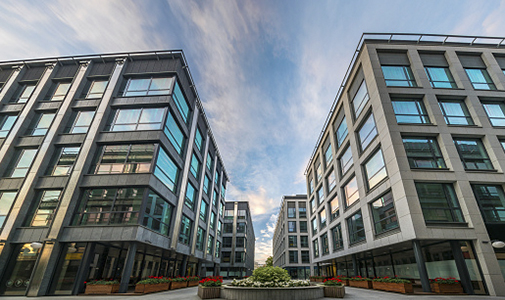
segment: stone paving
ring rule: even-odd
[[[431,295],[406,295],[380,291],[346,287],[346,295],[344,299],[363,300],[379,299],[392,300],[408,299],[425,300],[494,300],[505,300],[505,297],[478,296],[460,295],[447,296]],[[113,296],[45,296],[40,298],[45,299],[68,300],[87,299],[90,300],[112,299],[143,300],[201,300],[197,295],[197,287],[191,287],[182,289],[139,296],[129,296],[120,294]],[[10,300],[33,299],[35,298],[33,297],[6,296],[8,297],[1,297],[2,300]],[[327,299],[336,299],[334,298],[323,298],[320,300]]]

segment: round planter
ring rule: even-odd
[[[345,287],[343,286],[324,286],[324,297],[331,298],[344,298],[345,294]]]
[[[286,288],[260,288],[244,287],[224,286],[221,293],[221,298],[228,299],[253,300],[262,299],[274,300],[297,299],[302,299],[306,300],[319,299],[324,297],[323,286],[292,287]]]

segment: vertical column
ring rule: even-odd
[[[137,243],[135,242],[130,242],[130,243],[123,268],[122,273],[120,285],[119,289],[119,293],[126,293],[128,290],[129,281],[131,276],[134,262],[137,249]]]
[[[414,240],[412,245],[413,245],[414,254],[416,261],[420,277],[423,290],[423,292],[431,292],[431,289],[430,285],[427,271],[420,243],[418,240]],[[393,260],[392,263],[393,265]]]
[[[475,294],[473,288],[468,270],[462,253],[461,248],[459,241],[450,241],[451,249],[452,250],[456,265],[464,291],[468,294]]]

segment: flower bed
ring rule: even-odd
[[[373,288],[372,279],[359,276],[355,276],[357,277],[348,278],[348,285],[352,287],[356,287],[361,288],[371,289]]]
[[[94,280],[96,281],[85,282],[86,285],[85,294],[94,294],[92,295],[106,294],[117,293],[119,290],[119,281],[115,280]]]
[[[463,293],[463,289],[460,282],[454,278],[450,277],[451,278],[446,278],[438,277],[434,279],[430,279],[430,285],[432,292],[440,294],[461,294]]]
[[[324,297],[335,298],[343,298],[345,295],[345,288],[341,279],[337,278],[328,278],[330,279],[325,279],[323,283],[324,287]]]
[[[412,283],[408,280],[395,277],[393,278],[386,277],[380,278],[376,278],[372,280],[373,285],[373,289],[395,292],[404,293],[413,293]]]

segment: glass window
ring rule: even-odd
[[[314,257],[319,257],[319,249],[318,240],[316,237],[316,239],[312,241],[313,245]]]
[[[298,202],[299,212],[299,218],[306,218],[307,216],[306,206],[306,202]]]
[[[298,251],[289,251],[289,263],[298,263]]]
[[[373,116],[373,114],[370,114],[370,115],[367,120],[366,120],[358,131],[361,148],[363,150],[365,150],[371,142],[377,135],[377,131],[375,123]]]
[[[320,163],[316,168],[316,175],[317,183],[319,183],[321,181],[322,177],[322,168]]]
[[[288,224],[288,232],[296,232],[296,221],[289,221]]]
[[[163,77],[159,78],[129,78],[122,96],[128,97],[133,96],[160,95],[168,95],[172,84],[173,78],[167,78]]]
[[[94,116],[95,111],[76,111],[78,112],[74,112],[75,116],[73,120],[74,120],[71,126],[66,129],[67,133],[75,134],[78,133],[87,133]]]
[[[194,177],[197,179],[199,178],[199,173],[200,163],[195,153],[193,153],[191,161],[190,170]]]
[[[208,170],[212,172],[212,167],[213,161],[212,157],[210,153],[207,153],[207,158],[206,163]]]
[[[207,243],[207,254],[211,255],[213,254],[214,242],[214,237],[209,235]]]
[[[322,229],[326,227],[327,222],[326,209],[324,208],[319,212],[320,228]]]
[[[321,236],[322,250],[322,254],[324,255],[329,253],[329,246],[328,235],[329,234],[325,233],[322,235]]]
[[[480,139],[456,139],[455,142],[457,148],[464,167],[465,169],[470,170],[492,170],[493,166],[482,142]]]
[[[426,124],[430,123],[429,117],[427,113],[422,100],[420,99],[392,99],[392,104],[396,119],[398,123],[413,124]]]
[[[338,197],[334,196],[336,197],[330,202],[331,214],[331,222],[339,216],[339,201]]]
[[[231,209],[226,209],[225,212],[224,218],[225,220],[228,219],[232,220],[234,217],[234,213],[233,209],[229,210]]]
[[[431,86],[435,88],[457,88],[457,86],[455,82],[449,69],[450,68],[444,67],[425,67],[425,70],[430,81]]]
[[[328,144],[328,145],[325,152],[325,158],[326,166],[328,166],[331,162],[333,160],[333,156],[331,144]]]
[[[85,98],[87,99],[91,99],[102,98],[106,89],[108,82],[108,80],[93,80],[87,93]]]
[[[118,109],[115,113],[115,117],[107,128],[106,130],[113,131],[127,131],[150,130],[160,130],[162,127],[162,123],[166,108],[139,108],[137,109]]]
[[[301,251],[301,262],[305,264],[309,264],[310,262],[310,256],[309,251]]]
[[[387,231],[398,227],[397,217],[396,215],[392,193],[388,192],[387,194],[372,202],[371,207],[374,225],[376,235],[380,234]]]
[[[300,231],[301,232],[308,232],[307,225],[307,221],[299,221]]]
[[[7,173],[10,174],[6,177],[25,177],[28,172],[37,152],[37,149],[22,149],[18,151],[17,161],[16,159],[14,167],[10,168],[10,172]]]
[[[148,198],[143,218],[142,225],[155,231],[168,236],[170,232],[169,230],[170,228],[173,206],[170,204],[157,194],[150,190],[149,191]]]
[[[246,231],[246,223],[242,222],[238,222],[237,225],[236,232],[239,233],[245,233]]]
[[[318,190],[317,192],[318,196],[318,204],[319,206],[322,202],[323,204],[324,198],[324,193],[322,185]]]
[[[205,201],[201,201],[200,212],[199,216],[202,221],[206,222],[207,216],[208,205]]]
[[[196,190],[193,185],[189,182],[188,183],[185,198],[185,204],[192,210],[194,209],[194,205],[196,196]]]
[[[178,177],[179,170],[173,161],[168,155],[163,148],[159,147],[158,156],[154,172],[154,175],[163,183],[173,192],[175,192],[176,185]]]
[[[88,189],[84,191],[75,220],[74,225],[96,225],[119,224],[137,224],[140,209],[145,188],[108,188],[104,189]]]
[[[210,228],[213,230],[215,229],[216,215],[213,211],[211,214],[210,224]]]
[[[310,207],[312,215],[314,213],[316,209],[315,201],[316,200],[312,199],[310,201]]]
[[[206,195],[207,194],[208,196],[209,188],[210,180],[207,175],[205,175],[203,189]]]
[[[346,206],[348,207],[354,203],[359,200],[359,196],[357,180],[354,176],[344,187],[343,189],[344,195],[346,202]]]
[[[357,92],[352,101],[354,112],[354,114],[356,118],[359,116],[367,102],[369,101],[369,97],[367,89],[365,80],[363,80]]]
[[[342,146],[343,143],[348,134],[348,131],[346,122],[346,118],[344,117],[339,126],[336,132],[337,142],[338,147]]]
[[[199,128],[196,129],[195,140],[195,144],[197,148],[201,153],[202,150],[203,138],[199,129]]]
[[[331,192],[336,186],[336,178],[335,173],[332,169],[327,177],[327,179],[328,191]]]
[[[150,172],[154,153],[156,146],[155,144],[135,144],[131,145],[109,145],[101,146],[97,152],[98,157],[97,162],[93,169],[95,174],[133,173],[143,173]]]
[[[50,96],[50,100],[53,101],[59,101],[64,100],[65,97],[71,85],[71,83],[69,82],[56,82],[54,88],[54,93]]]
[[[184,143],[185,137],[181,129],[175,120],[172,113],[170,112],[169,112],[166,123],[164,129],[164,131],[166,135],[177,152],[177,153],[181,154],[184,147]]]
[[[502,102],[483,102],[483,106],[492,125],[493,126],[505,126],[505,104]]]
[[[186,122],[187,123],[189,115],[189,107],[185,97],[184,96],[178,84],[177,81],[174,87],[174,91],[172,95],[172,97],[185,123]]]
[[[8,134],[12,128],[17,119],[17,115],[4,115],[0,116],[0,138],[5,138]]]
[[[437,142],[435,138],[429,137],[404,137],[403,142],[406,152],[410,167],[413,168],[446,168],[445,162]]]
[[[485,223],[501,223],[505,222],[505,195],[502,186],[498,185],[472,185],[473,190],[481,211],[482,215],[484,219]]]
[[[492,90],[496,90],[496,87],[488,73],[486,69],[471,69],[465,68],[465,70],[474,88],[475,89]]]
[[[387,86],[391,86],[392,87],[396,86],[401,87],[416,87],[417,85],[411,70],[409,66],[381,66],[384,76],[385,81]]]
[[[349,232],[349,238],[350,244],[353,244],[362,241],[366,239],[364,226],[361,211],[359,211],[347,219],[347,223]]]
[[[430,183],[416,183],[416,188],[418,195],[425,220],[426,223],[435,222],[464,222],[463,216],[452,184]]]
[[[475,125],[466,106],[463,101],[439,101],[439,105],[444,116],[446,123],[450,125]]]
[[[344,248],[343,247],[343,239],[342,234],[341,225],[340,223],[331,229],[332,240],[333,244],[333,251]]]
[[[312,222],[311,226],[312,224],[312,232],[314,236],[317,233],[318,229],[317,218],[313,218],[315,219],[312,219],[311,224]]]
[[[197,230],[196,245],[196,249],[200,251],[203,251],[204,242],[205,234],[205,230],[198,226]]]
[[[296,203],[294,202],[287,202],[287,208],[288,218],[296,218]]]
[[[368,184],[368,188],[371,189],[387,177],[387,173],[381,149],[380,149],[364,164],[365,174]]]
[[[11,102],[22,103],[26,103],[29,99],[35,89],[36,85],[32,83],[28,84],[20,84],[20,85],[15,95],[16,96],[12,98],[15,100]]]
[[[28,133],[28,135],[35,136],[41,136],[46,134],[52,122],[55,115],[55,113],[40,113],[42,114],[38,114],[38,119],[36,123]]]
[[[0,228],[2,228],[7,217],[10,211],[12,204],[13,204],[17,194],[17,192],[0,192]]]
[[[80,149],[80,147],[61,147],[56,150],[55,156],[57,159],[51,166],[48,170],[47,175],[58,176],[64,176],[69,175],[76,160]]]
[[[192,227],[192,222],[189,218],[184,215],[182,215],[181,222],[181,226],[179,236],[179,241],[182,245],[183,244],[189,245],[190,240],[190,236]]]
[[[346,150],[345,150],[340,158],[340,166],[342,175],[347,173],[347,171],[349,171],[353,165],[353,159],[352,155],[351,148],[349,145]]]
[[[215,253],[215,257],[218,258],[220,257],[221,248],[221,244],[220,241],[216,240]]]

